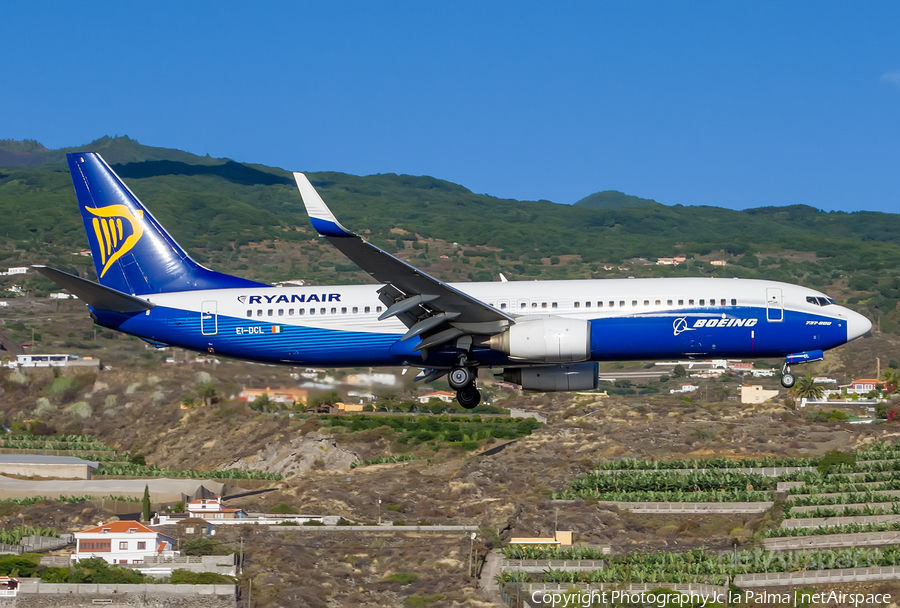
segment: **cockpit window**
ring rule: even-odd
[[[809,303],[820,306],[826,306],[831,305],[837,303],[832,298],[819,296],[807,296],[805,300]]]

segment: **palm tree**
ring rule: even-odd
[[[825,390],[823,386],[819,384],[817,384],[811,374],[806,374],[797,380],[795,386],[789,391],[797,397],[811,399],[820,399],[824,394]]]

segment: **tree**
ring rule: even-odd
[[[672,375],[676,378],[682,378],[687,377],[687,372],[682,365],[679,364],[674,367]]]
[[[881,380],[883,380],[885,384],[885,392],[889,393],[893,393],[897,391],[898,387],[900,387],[900,370],[892,368],[889,368],[882,373]]]
[[[219,400],[218,392],[212,382],[207,382],[200,385],[197,390],[199,397],[202,398],[207,406],[211,405]]]
[[[151,511],[151,503],[150,499],[149,486],[146,484],[142,501],[142,517],[144,521],[150,521]]]
[[[797,397],[811,399],[819,399],[824,395],[825,391],[824,386],[817,384],[811,374],[806,374],[797,380],[795,386],[791,389],[791,393]]]

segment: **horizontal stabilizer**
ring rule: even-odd
[[[45,266],[32,266],[35,270],[75,295],[93,308],[125,313],[142,312],[153,308],[157,305],[147,301],[62,271]]]

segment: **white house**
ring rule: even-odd
[[[111,564],[143,564],[145,557],[156,555],[174,555],[175,540],[140,522],[123,520],[97,526],[74,534],[77,544],[74,559],[78,561],[91,558],[101,558]]]
[[[434,392],[419,396],[418,399],[420,403],[424,404],[428,403],[431,399],[438,399],[444,402],[449,403],[455,399],[455,394],[444,391],[436,391]]]
[[[221,497],[214,499],[200,499],[188,503],[187,508],[192,517],[207,519],[244,519],[248,517],[246,513],[241,509],[235,508],[226,508]]]
[[[22,274],[26,274],[28,270],[28,267],[9,267],[8,270],[7,274],[10,275]]]

